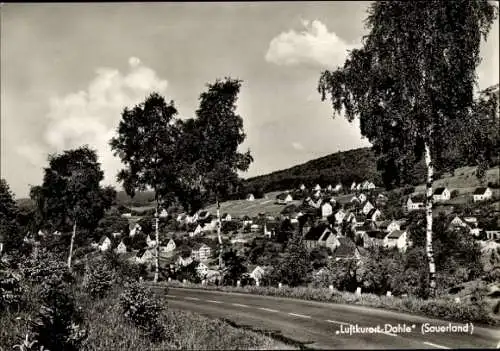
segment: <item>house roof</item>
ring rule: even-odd
[[[483,187],[478,187],[480,188],[476,188],[473,194],[476,195],[483,195],[486,191],[489,188]]]
[[[330,230],[327,224],[323,223],[320,223],[320,224],[316,226],[311,228],[306,234],[304,237],[304,240],[317,241],[318,241],[326,229]]]
[[[292,196],[288,193],[282,193],[278,195],[277,194],[276,199],[281,200],[285,200],[289,195]]]
[[[356,229],[357,232],[361,232],[362,231],[367,232],[372,230],[372,227],[368,225],[363,225],[357,228]]]
[[[412,202],[424,202],[425,200],[426,195],[422,193],[418,193],[420,194],[416,194],[410,195],[410,200],[411,198]]]
[[[103,244],[103,243],[107,238],[108,240],[110,239],[106,236],[102,236],[100,240],[99,241],[99,245]]]
[[[386,235],[383,231],[375,230],[370,230],[365,233],[371,238],[376,239],[383,239]]]
[[[142,257],[147,250],[145,249],[142,249],[138,250],[138,251],[136,255],[136,257],[140,257],[138,258]]]
[[[374,212],[379,211],[375,208],[373,208],[368,212],[367,217],[371,217],[376,213]]]
[[[448,188],[444,187],[439,187],[435,189],[434,194],[435,195],[439,195],[443,194],[443,192]]]
[[[404,233],[403,231],[399,230],[395,230],[391,232],[391,233],[387,235],[387,238],[392,239],[399,239]]]

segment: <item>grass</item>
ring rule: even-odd
[[[150,338],[128,321],[124,316],[118,297],[123,287],[115,287],[105,298],[94,300],[76,287],[75,291],[77,304],[84,310],[84,323],[83,328],[87,330],[88,336],[82,346],[81,350],[210,350],[224,350],[228,349],[243,350],[265,350],[298,349],[259,333],[235,327],[221,320],[215,320],[193,313],[169,309],[165,309],[161,317],[164,324],[167,328],[167,338],[160,342],[152,342]],[[0,350],[9,350],[23,339],[28,331],[28,326],[26,321],[37,312],[35,306],[23,312],[12,311],[0,313]]]
[[[481,181],[474,175],[475,167],[463,167],[455,170],[454,176],[444,177],[434,182],[434,188],[447,186],[451,191],[456,189],[461,190],[461,193],[465,192],[472,193],[476,187],[482,186]],[[484,184],[487,184],[489,182],[497,182],[500,176],[500,168],[498,167],[487,170]],[[415,190],[417,192],[425,192],[425,184],[416,187]]]
[[[243,287],[221,286],[210,286],[190,283],[184,284],[176,281],[172,281],[165,284],[174,287],[183,287],[232,292],[301,299],[306,300],[344,304],[352,304],[421,315],[429,317],[439,318],[456,322],[473,322],[485,325],[500,325],[500,318],[493,316],[486,304],[478,304],[467,301],[457,303],[450,297],[444,297],[433,299],[425,300],[413,297],[394,297],[380,296],[372,294],[362,294],[359,296],[353,293],[347,292],[343,292],[326,288],[299,287],[293,288],[284,286],[281,289],[276,287],[265,287],[249,286]]]

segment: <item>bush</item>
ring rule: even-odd
[[[450,195],[451,195],[451,198],[456,198],[460,193],[459,191],[455,189],[455,190],[452,191]]]
[[[100,262],[96,264],[92,264],[87,266],[84,278],[83,287],[88,292],[91,297],[96,298],[103,298],[111,288],[115,281],[114,275],[114,271],[107,264]]]
[[[23,296],[23,289],[21,286],[20,277],[8,270],[0,270],[0,311],[10,310],[12,308],[19,308],[21,304]]]
[[[154,340],[159,340],[164,337],[165,331],[160,319],[165,303],[160,301],[153,293],[150,289],[137,283],[133,283],[128,285],[124,293],[120,294],[120,302],[125,315],[133,324],[145,332]]]

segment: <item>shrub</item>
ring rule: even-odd
[[[23,276],[29,281],[33,283],[41,283],[49,279],[55,279],[69,282],[73,280],[73,278],[66,265],[66,263],[46,250],[40,250],[37,256],[33,256],[26,260],[22,268]]]
[[[15,274],[9,270],[0,270],[0,311],[8,310],[12,308],[19,308],[22,301],[23,293],[23,289],[20,281],[20,277]]]
[[[456,198],[460,193],[459,191],[455,189],[455,190],[452,191],[450,195],[451,195],[451,198]]]
[[[161,322],[161,313],[163,312],[165,303],[161,303],[157,297],[153,293],[150,289],[137,283],[133,283],[128,285],[125,291],[120,296],[120,303],[126,317],[136,326],[145,332],[154,340],[161,340],[165,335],[165,330]]]
[[[87,266],[84,279],[83,286],[92,298],[101,298],[105,296],[115,282],[114,273],[112,269],[105,263],[101,262]]]
[[[32,332],[36,341],[36,346],[46,348],[50,350],[78,350],[86,335],[86,331],[81,329],[79,325],[82,321],[80,311],[76,308],[74,300],[69,288],[62,280],[57,277],[53,277],[43,282],[42,286],[41,295],[42,305],[32,326]]]

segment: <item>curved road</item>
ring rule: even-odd
[[[352,305],[344,305],[275,297],[194,289],[169,287],[167,298],[171,308],[186,310],[213,317],[227,319],[241,326],[247,326],[253,329],[276,332],[309,348],[348,349],[369,349],[478,348],[498,348],[500,340],[500,330],[486,328],[468,325],[468,331],[421,332],[426,323],[433,327],[451,325],[447,322],[408,314]],[[369,327],[376,328],[380,328],[378,332],[360,329]],[[464,326],[455,323],[452,326]],[[358,326],[358,332],[354,329]]]

